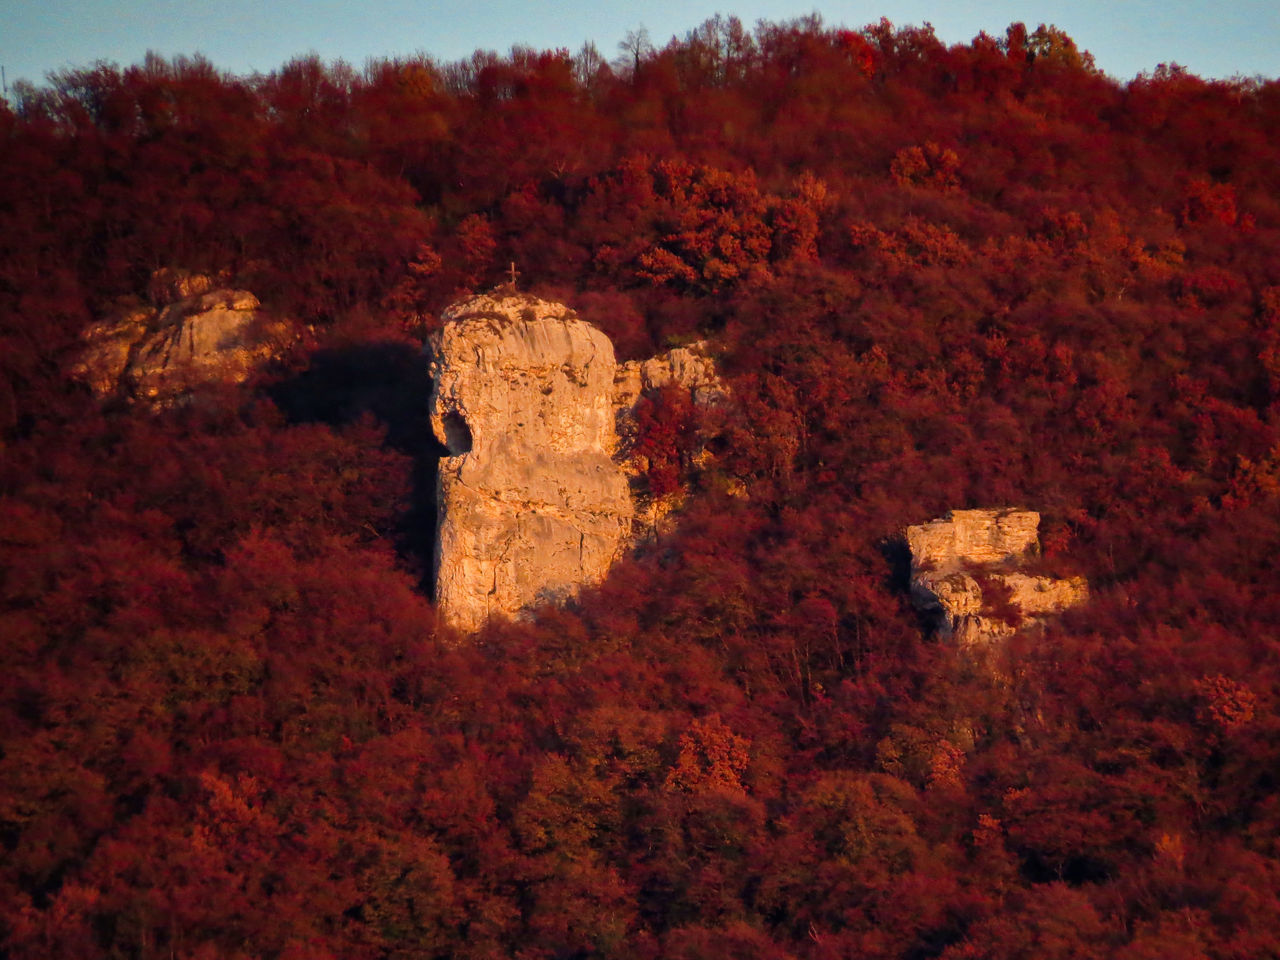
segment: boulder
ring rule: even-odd
[[[180,398],[202,384],[243,382],[260,362],[276,353],[290,331],[287,324],[262,322],[258,298],[248,291],[226,288],[212,289],[211,278],[175,271],[158,271],[152,282],[153,293],[160,301],[156,307],[134,306],[105,321],[91,326],[84,333],[85,348],[74,372],[101,396],[121,392],[134,398],[161,403]]]
[[[650,359],[628,361],[618,367],[614,390],[615,406],[620,416],[628,416],[643,395],[673,384],[689,391],[694,403],[705,406],[723,401],[728,394],[718,376],[714,361],[708,354],[708,345],[703,340],[684,347],[677,347]]]
[[[1037,548],[1040,517],[1035,511],[1015,509],[969,509],[949,511],[945,517],[907,528],[907,540],[911,551],[913,566],[920,567],[961,563],[977,564],[1003,561],[1020,557]]]
[[[136,345],[123,379],[135,397],[151,400],[171,398],[205,382],[239,383],[245,380],[257,364],[272,354],[272,346],[256,335],[255,323],[260,305],[258,299],[249,291],[220,289],[175,302],[160,312],[149,335]]]

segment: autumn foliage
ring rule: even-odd
[[[230,77],[199,58],[63,71],[0,108],[0,881],[0,955],[7,957],[470,958],[1261,958],[1280,953],[1280,88],[1265,80],[1204,81],[1173,65],[1118,83],[1052,26],[947,47],[926,26],[828,30],[815,18],[756,27],[719,17],[657,50],[638,34],[613,66],[591,48],[372,63],[362,71],[303,57],[265,75]],[[652,493],[690,489],[683,516],[572,605],[462,638],[437,625],[428,590],[435,462],[420,345],[452,297],[499,283],[514,261],[523,287],[570,302],[614,339],[623,360],[707,338],[729,383],[731,401],[710,415],[664,394],[637,411]],[[297,345],[240,387],[212,387],[162,410],[97,398],[71,376],[87,325],[149,300],[154,272],[167,267],[225,277],[297,328]],[[1045,568],[1090,578],[1091,604],[977,658],[931,638],[908,602],[900,529],[952,508],[1007,505],[1041,511]]]

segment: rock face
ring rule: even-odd
[[[432,431],[448,452],[439,465],[436,603],[446,620],[463,631],[475,631],[495,615],[517,616],[534,605],[571,597],[580,586],[598,581],[632,541],[637,508],[632,491],[633,474],[620,447],[617,424],[635,406],[643,392],[674,382],[708,395],[720,389],[709,360],[688,348],[652,360],[617,365],[610,339],[565,306],[524,295],[495,293],[462,300],[445,310],[443,327],[431,338],[433,384],[431,411]]]
[[[581,585],[601,578],[630,534],[633,511],[626,475],[612,457],[616,450],[613,397],[616,364],[610,339],[563,306],[529,297],[485,295],[458,302],[444,313],[445,324],[430,344],[434,354],[431,420],[435,435],[449,450],[440,463],[436,601],[447,619],[462,630],[479,629],[494,613],[511,614],[536,603],[564,598]]]
[[[242,383],[257,364],[272,354],[287,331],[284,324],[263,324],[259,318],[260,301],[249,291],[215,287],[211,277],[162,270],[153,278],[152,293],[160,305],[126,310],[110,320],[91,326],[84,335],[86,347],[75,372],[100,396],[122,390],[134,398],[160,402],[171,400],[202,384],[215,382]]]
[[[985,643],[1013,633],[1026,622],[1035,623],[1088,599],[1088,586],[1084,578],[1058,579],[1028,574],[1017,569],[1038,551],[1039,513],[1017,509],[951,510],[945,517],[907,528],[906,537],[911,556],[912,597],[918,608],[935,619],[939,635],[950,637],[963,645]]]
[[[79,362],[73,370],[73,374],[84,382],[100,397],[113,393],[124,385],[126,372],[134,349],[147,335],[150,323],[156,312],[146,307],[123,312],[112,319],[91,325],[82,335],[85,345]]]
[[[689,390],[695,404],[708,405],[720,402],[727,396],[712,359],[706,355],[706,343],[699,342],[686,347],[678,347],[645,361],[633,360],[619,366],[615,380],[614,401],[617,411],[624,416],[632,410],[643,394],[674,384]]]

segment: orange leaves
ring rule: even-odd
[[[600,270],[629,270],[632,276],[655,284],[708,293],[767,281],[777,267],[816,260],[821,217],[829,204],[827,184],[806,171],[799,176],[785,196],[763,192],[750,168],[740,173],[680,160],[651,161],[641,156],[624,160],[610,176],[595,181],[585,207],[589,218],[600,208],[608,208],[611,222],[591,225],[596,236],[594,259]]]
[[[818,260],[818,237],[821,217],[830,202],[827,185],[807,171],[793,183],[793,196],[773,200],[774,259],[809,262]]]
[[[1222,495],[1222,507],[1229,509],[1240,509],[1280,496],[1280,443],[1261,462],[1255,462],[1246,457],[1239,457],[1226,494]]]
[[[873,47],[863,34],[848,30],[837,30],[835,34],[836,45],[850,60],[863,75],[869,78],[874,74],[875,66],[875,55]]]
[[[759,275],[765,269],[771,243],[765,219],[766,204],[752,173],[736,174],[708,167],[696,167],[681,161],[659,161],[652,170],[656,195],[667,202],[667,214],[659,222],[668,230],[658,243],[640,256],[638,276],[659,283],[677,282],[716,289]]]
[[[898,231],[882,231],[867,223],[857,222],[850,226],[848,233],[852,246],[856,249],[872,252],[880,266],[895,274],[903,270],[918,266],[937,266],[954,267],[967,265],[973,257],[973,251],[967,242],[947,226],[928,222],[916,217],[909,217]]]
[[[688,731],[679,738],[679,754],[666,782],[667,790],[692,792],[709,789],[740,791],[744,789],[742,779],[748,767],[750,742],[732,731],[716,713],[706,718],[693,720]]]
[[[953,791],[963,790],[963,773],[966,757],[965,750],[950,739],[920,728],[904,724],[895,724],[890,731],[876,746],[876,758],[881,768],[887,773],[918,786]]]
[[[1089,272],[1091,285],[1100,297],[1114,295],[1118,300],[1134,280],[1162,281],[1168,279],[1181,267],[1185,248],[1176,237],[1169,237],[1161,243],[1151,243],[1134,236],[1130,225],[1123,223],[1114,209],[1105,208],[1097,213],[1085,237],[1065,251],[1067,256],[1085,265]]]
[[[1235,226],[1239,220],[1235,190],[1230,184],[1216,184],[1204,179],[1194,179],[1187,185],[1181,215],[1181,219],[1184,224],[1201,224],[1214,222],[1227,226]]]
[[[542,759],[533,773],[528,795],[515,815],[514,826],[523,847],[531,853],[555,852],[560,858],[585,859],[600,833],[617,825],[608,822],[617,812],[613,805],[612,784],[584,764],[571,762],[563,756],[551,754]]]
[[[1025,39],[1025,48],[1028,61],[1041,70],[1047,63],[1073,70],[1080,70],[1091,73],[1097,72],[1093,56],[1086,51],[1081,53],[1070,36],[1054,25],[1047,26],[1041,23],[1033,33]],[[1010,28],[1009,37],[1011,43],[1014,38],[1015,30]],[[1025,37],[1025,26],[1022,33]]]
[[[903,226],[899,235],[905,242],[907,251],[918,263],[926,265],[962,266],[968,263],[972,257],[972,251],[968,244],[947,226],[934,224],[912,217]]]
[[[1183,268],[1186,246],[1175,233],[1172,218],[1156,216],[1140,230],[1132,221],[1124,221],[1115,210],[1107,207],[1084,212],[1046,205],[1030,220],[1026,233],[990,237],[977,248],[974,259],[1012,277],[1079,290],[1093,300],[1122,300],[1128,295],[1164,295]]]
[[[897,185],[945,191],[958,189],[960,160],[955,151],[939,146],[936,142],[929,141],[921,146],[906,147],[896,153],[890,165],[890,174]]]
[[[698,272],[675,253],[659,247],[642,253],[639,258],[639,269],[636,275],[659,284],[679,281],[692,286],[697,284],[700,278]]]
[[[1247,725],[1255,718],[1259,705],[1258,697],[1247,686],[1224,675],[1204,676],[1195,683],[1195,690],[1201,702],[1197,710],[1197,718],[1200,723],[1219,733],[1227,733]]]

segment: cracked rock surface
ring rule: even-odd
[[[449,451],[439,464],[436,603],[447,621],[465,632],[480,628],[494,614],[513,615],[537,603],[565,599],[583,585],[600,580],[630,538],[634,510],[626,473],[616,461],[614,383],[617,367],[611,340],[563,305],[517,294],[488,294],[462,300],[445,311],[443,328],[432,337],[433,373],[431,420],[434,435]]]
[[[137,305],[90,327],[84,332],[85,349],[73,372],[101,396],[121,391],[138,400],[163,403],[178,399],[204,383],[242,383],[259,363],[273,355],[291,334],[286,324],[260,322],[260,301],[249,291],[215,287],[214,278],[177,271],[158,271],[153,277],[153,305]]]

